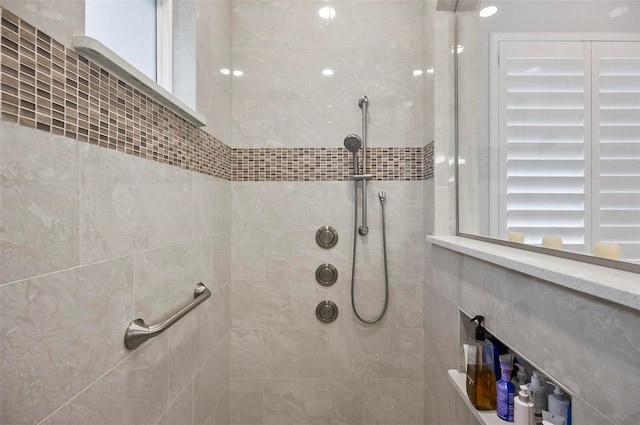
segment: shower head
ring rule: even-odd
[[[357,152],[362,146],[362,141],[360,137],[358,135],[354,134],[349,134],[344,140],[344,145],[347,150],[353,153]]]

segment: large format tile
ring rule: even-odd
[[[422,380],[389,379],[366,380],[364,387],[364,422],[368,425],[383,424],[424,425],[424,409],[423,384]]]
[[[79,162],[77,142],[60,136],[55,136],[15,124],[4,122],[0,123],[0,175],[2,179],[0,190],[0,257],[2,264],[0,283],[5,283],[71,267],[79,264]]]
[[[137,351],[59,410],[45,422],[45,425],[102,425],[109,424],[144,425],[153,424],[158,421],[168,405],[167,356],[167,342],[165,334],[139,347]]]
[[[263,424],[263,417],[264,405],[263,401],[264,393],[264,380],[242,379],[231,379],[231,423],[242,425],[259,425]]]
[[[236,378],[275,378],[324,377],[329,373],[328,356],[328,339],[326,331],[312,330],[292,330],[232,329],[231,334],[231,377]]]
[[[3,286],[0,291],[2,316],[1,323],[2,350],[1,357],[1,422],[6,424],[37,423],[115,365],[129,353],[123,345],[124,330],[132,318],[133,304],[133,263],[130,258],[124,258],[78,268]]]
[[[231,276],[234,280],[243,279],[263,279],[265,276],[265,237],[264,232],[255,231],[251,232],[237,231],[231,232]]]
[[[421,329],[380,329],[373,328],[363,330],[335,329],[329,331],[330,372],[332,377],[339,378],[404,378],[421,379],[423,375],[423,333]]]
[[[362,423],[363,411],[363,386],[362,381],[317,379],[311,380],[287,380],[280,379],[266,381],[264,387],[264,425],[329,424],[354,425]]]
[[[230,182],[213,177],[192,172],[193,236],[195,238],[212,235],[218,233],[229,231],[230,227],[231,209],[231,189]]]
[[[265,281],[258,280],[254,281],[233,281],[231,288],[231,324],[233,328],[240,328],[257,329],[261,328],[282,329],[292,328],[296,326],[296,312],[293,297],[297,286],[295,281],[285,280],[271,280]]]
[[[230,345],[229,338],[225,337],[223,340],[205,362],[194,378],[194,423],[200,425],[205,424],[219,400],[227,390],[229,386],[229,377]]]
[[[193,382],[190,382],[178,396],[169,407],[158,423],[157,425],[193,425],[193,411],[192,407],[193,403]]]
[[[192,214],[191,173],[175,167],[139,158],[119,152],[89,145],[81,145],[81,261],[86,263],[188,241],[192,234],[192,221],[188,219]]]

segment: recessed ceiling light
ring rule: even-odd
[[[234,70],[233,73],[234,76],[241,76],[245,73],[243,71],[239,70]]]
[[[229,69],[225,68],[221,69],[220,68],[220,72],[225,75],[229,75],[231,71]]]
[[[428,69],[427,70],[427,74],[434,74],[434,68],[430,68]]]
[[[321,8],[318,12],[319,16],[323,18],[324,19],[332,19],[335,17],[336,13],[334,8],[330,6],[326,6]]]
[[[334,71],[331,69],[324,69],[322,72],[322,74],[326,76],[330,76],[334,74]]]
[[[615,18],[620,16],[628,12],[629,11],[629,7],[628,5],[625,5],[614,8],[608,14],[610,18]]]
[[[480,10],[479,15],[482,17],[488,17],[494,15],[497,11],[498,10],[497,7],[493,6],[488,6]]]
[[[419,70],[414,70],[413,73],[414,76],[419,76],[423,74],[423,70],[421,70],[417,69]]]

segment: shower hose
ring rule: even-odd
[[[381,205],[383,248],[384,265],[385,287],[385,297],[383,309],[379,315],[374,320],[365,320],[357,311],[355,300],[355,278],[356,256],[356,246],[358,237],[357,224],[358,211],[357,192],[358,194],[357,183],[353,186],[355,187],[354,206],[354,227],[352,261],[351,286],[351,300],[353,311],[358,320],[366,324],[375,324],[381,320],[384,316],[388,307],[389,291],[386,242],[385,209],[385,201],[383,196],[379,196]],[[364,192],[362,196],[366,196]]]

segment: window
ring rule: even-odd
[[[153,80],[157,82],[170,92],[172,87],[172,9],[171,0],[85,0],[85,34],[99,41]]]
[[[523,232],[527,243],[541,244],[544,236],[562,237],[563,249],[590,253],[595,242],[615,243],[621,247],[621,260],[640,262],[640,42],[553,41],[526,41],[498,40],[498,66],[491,83],[497,88],[492,90],[493,102],[498,121],[492,141],[500,152],[498,186],[500,195],[499,210],[492,222],[492,235],[506,238],[510,232]]]

